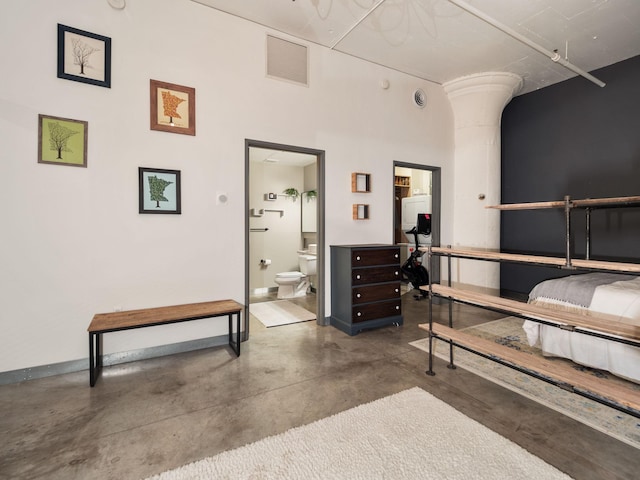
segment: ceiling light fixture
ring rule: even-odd
[[[507,26],[494,19],[483,12],[463,1],[459,0],[448,0],[453,4],[482,20],[535,50],[545,55],[554,62],[559,64],[579,75],[589,80],[600,87],[604,87],[606,84],[600,80],[564,59],[557,52],[553,52],[539,45]]]

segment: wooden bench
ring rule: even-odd
[[[577,370],[566,364],[561,364],[545,358],[522,352],[477,336],[447,327],[440,324],[432,323],[431,337],[446,340],[456,346],[491,359],[509,367],[519,370],[572,392],[622,410],[640,418],[640,396],[637,391],[622,385],[604,385],[594,376]],[[429,331],[429,324],[419,324],[420,328]]]
[[[96,314],[93,318],[88,328],[89,338],[89,357],[90,387],[94,386],[102,366],[102,358],[101,351],[102,335],[106,333],[131,329],[175,323],[228,315],[228,333],[229,343],[236,355],[240,356],[241,314],[244,306],[233,300],[216,301],[152,308]],[[236,315],[236,323],[235,342],[233,338],[233,325],[232,318]]]

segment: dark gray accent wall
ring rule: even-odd
[[[590,73],[608,84],[602,89],[581,76],[513,99],[502,114],[502,168],[501,187],[502,203],[562,200],[567,194],[573,198],[595,198],[640,195],[640,56]],[[564,210],[559,210],[511,211],[501,213],[501,250],[506,251],[565,256],[565,231]],[[591,259],[640,262],[640,208],[594,210],[592,214]],[[573,273],[566,270],[506,264],[501,264],[501,290],[505,293],[528,293],[535,284],[544,279]],[[572,252],[576,257],[585,258],[585,211],[574,210],[571,217],[573,230]]]

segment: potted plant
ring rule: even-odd
[[[292,188],[288,188],[283,191],[284,194],[290,197],[292,197],[294,203],[300,194],[299,192],[296,188],[290,187]]]

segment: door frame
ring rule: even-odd
[[[432,246],[440,246],[441,236],[441,167],[410,163],[398,161],[393,162],[392,180],[395,185],[395,171],[396,167],[402,167],[417,170],[423,170],[430,171],[432,175],[431,193],[432,197],[431,228]],[[436,283],[440,283],[440,262],[434,262],[433,269],[429,273],[430,280]],[[395,225],[397,225],[397,216],[396,209],[393,207],[392,230],[392,236],[395,242]],[[392,199],[395,208],[395,187],[392,190]]]
[[[325,151],[316,149],[289,145],[250,139],[245,139],[245,276],[245,329],[243,340],[247,340],[249,336],[249,305],[250,297],[249,266],[249,233],[250,207],[249,203],[250,185],[250,177],[249,152],[250,148],[260,148],[299,153],[316,156],[317,182],[317,272],[316,276],[318,288],[316,292],[316,324],[321,325],[329,325],[328,321],[325,317],[325,203]]]

